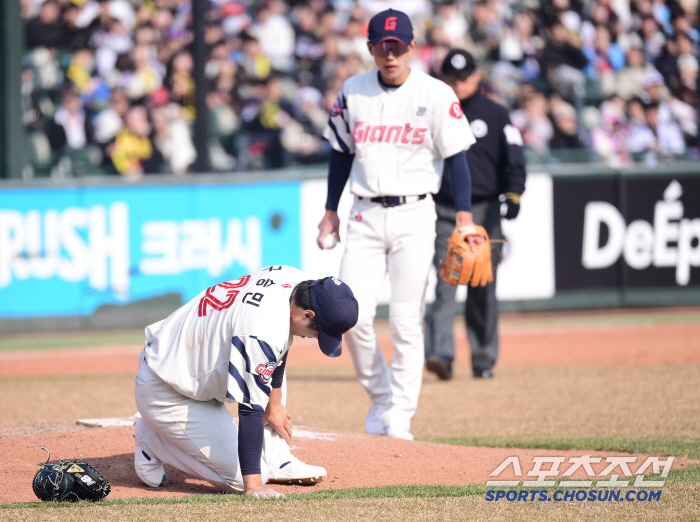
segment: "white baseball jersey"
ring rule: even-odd
[[[145,328],[147,342],[143,353],[148,367],[156,374],[180,393],[195,400],[207,401],[213,399],[223,402],[237,402],[263,412],[269,400],[272,374],[292,343],[290,331],[290,297],[296,284],[309,278],[300,270],[287,266],[270,266],[234,281],[224,282],[208,288],[167,318]]]
[[[420,71],[412,70],[406,81],[399,88],[387,88],[380,83],[378,70],[373,71],[349,78],[344,84],[333,108],[324,136],[339,153],[355,154],[350,180],[350,191],[355,195],[364,197],[420,195],[439,191],[443,169],[443,160],[469,148],[476,141],[454,91],[446,84]]]

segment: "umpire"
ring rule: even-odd
[[[441,77],[456,93],[477,141],[466,153],[472,180],[472,211],[475,224],[482,225],[493,240],[503,238],[500,221],[502,217],[513,220],[518,214],[526,177],[522,138],[519,132],[511,123],[507,109],[483,95],[480,88],[480,71],[469,53],[462,50],[450,50],[442,64]],[[493,247],[499,251],[492,255],[494,282],[483,287],[469,287],[465,313],[468,338],[471,350],[474,377],[491,379],[499,348],[498,327],[498,304],[496,296],[496,276],[501,244],[496,242]],[[427,369],[445,380],[452,378],[452,364],[455,354],[453,327],[456,311],[455,297],[457,288],[438,278],[435,303],[426,318],[425,345]],[[445,256],[447,242],[454,229],[455,206],[448,178],[443,175],[442,185],[438,194],[434,196],[437,214],[435,253],[433,262],[437,269]]]

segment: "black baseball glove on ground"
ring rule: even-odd
[[[46,450],[49,456],[41,468],[34,476],[33,489],[38,498],[43,501],[76,501],[80,500],[97,501],[106,497],[111,492],[111,487],[107,479],[93,466],[78,459],[74,461],[61,460],[58,464],[47,464],[51,454]]]

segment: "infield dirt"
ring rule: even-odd
[[[700,320],[673,324],[637,321],[620,325],[601,321],[553,321],[550,315],[542,321],[512,321],[502,332],[502,353],[494,380],[471,379],[464,330],[458,330],[458,354],[455,379],[445,383],[426,373],[412,433],[420,438],[493,436],[570,437],[697,438],[700,431],[700,386]],[[47,445],[57,458],[76,458],[80,452],[113,480],[115,496],[179,495],[212,490],[209,486],[170,469],[174,484],[162,490],[147,489],[135,479],[131,465],[133,447],[132,428],[80,428],[73,423],[77,419],[134,415],[133,382],[140,345],[0,352],[0,453],[8,471],[0,475],[0,502],[33,501],[30,480],[43,456],[40,446]],[[407,442],[359,434],[369,402],[355,377],[347,353],[336,360],[325,358],[310,340],[293,345],[289,360],[289,408],[294,424],[335,431],[326,438],[295,437],[298,457],[329,468],[329,479],[320,486],[334,488],[391,484],[455,484],[484,483],[488,474],[508,455],[517,454],[524,460],[543,451],[460,447],[422,442]],[[389,337],[385,330],[379,337],[388,354]],[[305,492],[311,488],[284,487],[279,490]],[[678,465],[685,466],[690,461],[678,459]],[[557,451],[557,455],[582,454]]]

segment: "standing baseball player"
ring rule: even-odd
[[[518,215],[521,195],[524,191],[526,174],[522,139],[518,130],[511,124],[507,109],[492,101],[480,92],[480,72],[470,54],[462,50],[452,50],[447,54],[441,69],[442,79],[455,91],[477,141],[466,154],[472,174],[472,210],[475,223],[484,227],[490,238],[502,239],[501,218],[513,219]],[[490,378],[498,355],[499,344],[498,331],[498,306],[495,281],[502,243],[494,243],[493,247],[500,252],[492,256],[494,281],[486,286],[469,287],[465,315],[469,343],[471,350],[473,375],[478,378]],[[435,303],[427,315],[425,340],[426,366],[441,379],[452,379],[452,364],[455,354],[453,327],[456,311],[455,295],[457,287],[438,279]],[[450,177],[445,173],[440,191],[435,197],[437,216],[434,266],[438,267],[445,257],[447,241],[451,234],[455,213],[459,208],[450,186]]]
[[[338,201],[349,177],[354,200],[347,230],[346,247],[341,267],[341,278],[353,287],[360,309],[358,324],[346,337],[358,378],[369,394],[372,403],[365,422],[365,432],[412,440],[410,421],[416,410],[421,385],[424,356],[422,327],[424,295],[433,256],[436,215],[432,195],[439,190],[443,166],[454,187],[457,211],[453,226],[472,225],[470,176],[464,151],[475,141],[454,92],[444,83],[408,66],[416,46],[410,19],[402,12],[390,9],[379,13],[369,21],[368,46],[378,69],[348,79],[342,87],[324,133],[333,148],[329,169],[326,212],[319,226],[318,245],[324,249],[327,234],[333,233],[339,238]],[[391,298],[389,314],[394,351],[390,370],[382,355],[373,328],[378,294],[387,273],[391,283]],[[469,237],[470,245],[484,242],[483,236]]]
[[[210,287],[164,320],[146,328],[147,343],[139,355],[140,362],[135,388],[136,401],[141,417],[135,425],[135,471],[146,485],[157,487],[168,481],[162,465],[167,463],[189,474],[207,481],[224,491],[250,494],[261,498],[282,496],[264,485],[269,482],[317,483],[327,476],[324,468],[303,463],[291,455],[289,445],[292,435],[291,418],[285,407],[285,364],[293,336],[317,338],[322,352],[333,358],[341,354],[341,334],[353,327],[357,321],[358,305],[349,287],[336,278],[309,281],[301,271],[287,266],[269,266],[255,273]],[[238,402],[239,426],[235,424],[223,402]]]

